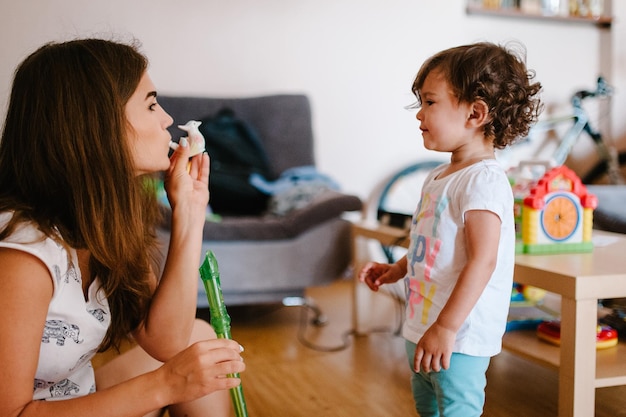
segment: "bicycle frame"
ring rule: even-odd
[[[573,111],[571,115],[540,121],[530,129],[529,135],[519,143],[535,142],[534,136],[539,132],[546,131],[556,131],[556,127],[563,126],[567,123],[573,123],[560,138],[557,146],[546,162],[551,166],[559,166],[564,164],[576,143],[584,132],[593,140],[600,159],[600,163],[606,164],[606,172],[611,183],[616,184],[625,183],[620,170],[619,163],[616,151],[608,146],[601,133],[591,125],[590,119],[582,105],[584,99],[592,97],[602,98],[609,97],[612,93],[612,89],[603,78],[599,77],[597,81],[597,86],[595,91],[582,90],[575,93],[571,99]],[[545,143],[538,143],[540,149]]]
[[[574,123],[572,127],[567,130],[560,143],[554,152],[550,161],[549,161],[552,166],[558,166],[564,164],[573,147],[578,140],[583,131],[587,132],[590,136],[594,137],[598,134],[593,131],[589,123],[588,115],[580,108],[575,107],[573,115],[566,118],[569,119],[573,119]],[[550,124],[556,124],[556,122]]]

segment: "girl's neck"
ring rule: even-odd
[[[442,178],[476,163],[483,160],[490,159],[495,159],[495,154],[493,150],[480,150],[480,151],[469,153],[463,152],[456,152],[452,153],[450,163],[449,165],[439,177]]]
[[[490,159],[494,159],[496,154],[492,151],[481,151],[483,152],[478,152],[470,154],[460,155],[453,153],[451,156],[450,165],[460,165],[467,166],[472,164],[481,160]]]

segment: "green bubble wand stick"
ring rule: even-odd
[[[206,291],[209,304],[210,314],[210,321],[218,337],[218,338],[231,339],[230,326],[231,320],[226,309],[221,289],[220,278],[217,261],[213,252],[209,250],[206,254],[205,259],[200,268],[200,274]],[[241,384],[234,388],[230,389],[230,395],[235,411],[236,417],[248,417],[247,408]],[[239,373],[227,375],[231,377],[239,378]]]

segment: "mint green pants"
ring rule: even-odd
[[[450,369],[426,373],[422,371],[418,373],[414,371],[413,366],[416,344],[406,340],[406,348],[409,365],[412,371],[411,385],[417,411],[421,417],[481,417],[485,400],[486,372],[490,362],[490,357],[478,357],[455,353],[451,355]]]

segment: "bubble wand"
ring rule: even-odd
[[[217,261],[213,252],[209,250],[206,254],[205,259],[200,268],[200,275],[206,291],[209,304],[210,314],[210,321],[218,337],[218,338],[231,339],[230,328],[231,319],[226,310],[221,289],[220,278]],[[230,389],[230,395],[235,411],[236,417],[248,417],[247,408],[241,384],[234,388]],[[239,378],[239,373],[228,374],[228,377],[232,377]]]

